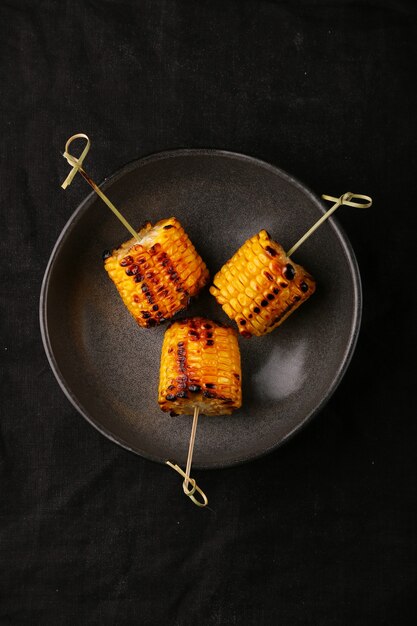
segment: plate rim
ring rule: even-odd
[[[270,454],[289,441],[313,419],[324,407],[334,394],[351,362],[357,343],[361,325],[363,297],[361,277],[357,260],[351,243],[344,230],[335,217],[331,216],[328,221],[335,231],[339,241],[343,248],[351,273],[353,285],[353,312],[351,330],[343,358],[333,377],[330,387],[320,403],[307,414],[301,421],[276,443],[261,451],[225,462],[193,463],[193,467],[198,470],[223,469],[251,462]],[[87,422],[112,442],[137,456],[164,465],[167,461],[144,450],[134,449],[121,437],[115,435],[101,424],[97,423],[65,383],[65,379],[55,358],[50,338],[47,317],[48,292],[53,265],[64,242],[97,195],[92,190],[77,206],[63,227],[51,251],[42,280],[39,301],[39,320],[42,343],[51,369],[58,383],[68,400]],[[278,175],[294,185],[313,200],[319,210],[324,214],[326,210],[317,194],[301,181],[279,167],[256,157],[238,152],[214,148],[179,148],[155,152],[127,162],[98,185],[104,190],[126,174],[149,163],[164,159],[188,156],[219,156],[252,163]]]

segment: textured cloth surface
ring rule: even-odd
[[[2,158],[1,163],[1,374],[0,625],[234,625],[329,626],[414,624],[417,615],[416,406],[415,380],[416,314],[414,262],[415,242],[415,178],[417,15],[414,2],[286,1],[109,0],[35,3],[9,0],[0,4]],[[318,193],[339,195],[348,190],[373,196],[375,206],[365,213],[341,208],[337,218],[350,237],[361,271],[364,295],[362,327],[354,358],[339,388],[324,409],[300,434],[270,455],[242,467],[194,474],[209,496],[212,510],[198,510],[181,493],[179,477],[171,470],[131,454],[104,438],[77,413],[58,386],[43,350],[38,321],[39,289],[51,250],[66,221],[89,190],[79,176],[65,193],[59,187],[69,170],[61,155],[67,137],[80,130],[90,135],[94,148],[88,157],[88,171],[98,182],[132,159],[161,150],[183,147],[214,147],[250,154],[282,167]]]

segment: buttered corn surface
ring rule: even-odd
[[[206,266],[179,222],[175,217],[159,221],[153,227],[149,222],[138,232],[139,244],[132,238],[111,252],[105,253],[104,258],[105,269],[117,288],[124,303],[140,326],[151,327],[170,318],[178,312],[188,306],[189,298],[196,295],[207,282],[209,274]]]
[[[167,330],[164,337],[161,356],[159,392],[158,402],[162,410],[176,414],[193,414],[194,407],[198,406],[204,415],[219,415],[230,414],[242,405],[241,387],[241,368],[237,334],[233,329],[207,319],[197,317],[174,322]]]
[[[228,316],[238,324],[240,334],[246,337],[265,335],[275,329],[315,291],[315,281],[305,269],[288,258],[282,246],[272,240],[266,230],[261,230],[258,234],[247,240],[215,276],[210,291]]]

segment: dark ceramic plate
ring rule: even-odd
[[[192,417],[172,417],[161,412],[157,404],[159,357],[165,326],[148,330],[140,329],[126,309],[103,268],[102,251],[118,245],[129,237],[124,228],[93,192],[77,209],[63,230],[52,253],[45,275],[40,299],[40,316],[43,341],[52,368],[63,390],[80,413],[103,434],[128,449],[152,460],[185,462]],[[200,417],[193,462],[196,467],[209,468],[229,466],[258,457],[282,444],[323,407],[344,374],[354,348],[360,323],[361,303],[360,279],[354,254],[346,237],[331,218],[294,254],[294,260],[307,268],[317,280],[317,292],[278,329],[265,337],[240,340],[243,372],[243,408],[232,416]],[[154,155],[129,164],[105,182],[102,188],[133,225],[138,226],[147,219],[153,221],[175,215],[182,223],[213,275],[246,239],[264,227],[287,250],[325,211],[317,197],[292,177],[277,168],[248,156],[215,150],[178,150]],[[188,316],[200,314],[227,322],[227,318],[206,288],[188,309]]]

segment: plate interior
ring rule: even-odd
[[[127,311],[103,268],[102,252],[129,238],[127,231],[95,195],[91,194],[76,211],[66,226],[54,249],[45,275],[41,299],[41,325],[45,347],[52,367],[64,391],[82,414],[105,435],[138,454],[157,461],[173,460],[185,463],[192,418],[188,416],[171,417],[158,409],[157,398],[160,351],[166,326],[148,330],[140,329]],[[294,254],[294,260],[304,266],[317,280],[317,292],[277,330],[262,338],[240,339],[243,375],[243,408],[230,417],[200,417],[193,462],[196,467],[222,467],[255,458],[276,447],[303,425],[331,395],[345,370],[355,344],[360,318],[360,283],[356,262],[349,243],[335,221],[331,218]],[[158,154],[128,165],[104,183],[103,189],[132,225],[138,227],[146,220],[154,221],[174,215],[179,219],[213,275],[247,238],[264,228],[287,249],[324,213],[321,203],[307,188],[277,168],[246,156],[212,150],[185,150]],[[228,322],[227,317],[206,288],[190,307],[186,315],[201,315]]]

